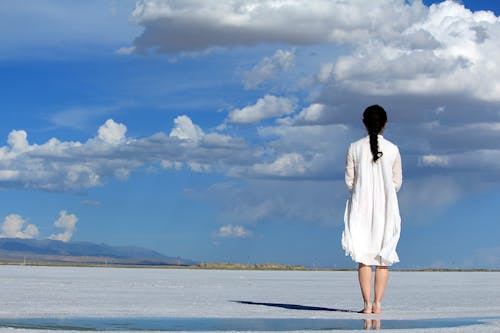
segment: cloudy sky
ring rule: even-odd
[[[399,145],[403,161],[404,183],[399,195],[403,225],[398,267],[500,267],[499,219],[500,183],[500,5],[493,1],[313,0],[186,0],[104,1],[8,0],[0,2],[0,114],[0,236],[102,242],[114,245],[132,244],[151,248],[168,255],[203,261],[271,262],[333,267],[355,267],[342,251],[340,243],[347,192],[343,179],[345,155],[348,143],[364,135],[360,119],[364,107],[381,103],[389,113],[389,124],[383,136]]]

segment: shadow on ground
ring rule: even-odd
[[[296,304],[274,303],[261,302],[243,301],[231,301],[236,303],[250,305],[259,305],[264,306],[281,308],[293,310],[312,311],[326,311],[335,312],[354,313],[358,313],[358,311],[349,310],[347,309],[329,308],[325,307],[309,306]]]

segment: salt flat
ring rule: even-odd
[[[353,313],[362,306],[355,272],[297,271],[236,271],[164,269],[55,267],[0,266],[0,319],[73,317],[86,318],[147,318],[156,317],[187,318],[259,318],[334,319],[361,322],[369,318],[379,318],[381,327],[396,320],[404,320],[415,322],[438,318],[481,318],[474,326],[445,327],[406,329],[389,329],[385,331],[404,332],[500,332],[500,273],[466,272],[392,272],[383,305],[384,314],[379,316],[369,316]],[[38,330],[2,328],[5,332],[43,332]]]

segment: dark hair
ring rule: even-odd
[[[373,105],[366,108],[363,114],[363,122],[366,127],[367,128],[370,140],[370,146],[373,157],[373,161],[376,162],[383,154],[383,152],[379,151],[378,142],[378,136],[383,128],[387,121],[387,115],[385,110],[381,106],[377,105]]]

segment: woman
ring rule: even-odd
[[[400,234],[400,227],[401,221],[396,193],[402,184],[402,171],[400,154],[397,146],[381,136],[387,122],[387,115],[384,109],[378,105],[373,105],[365,109],[363,116],[363,122],[369,135],[350,144],[346,159],[345,180],[350,193],[350,197],[347,203],[344,219],[345,227],[342,237],[342,246],[346,253],[358,264],[358,277],[364,303],[363,313],[381,313],[381,303],[388,278],[388,267],[399,260],[396,249]],[[372,266],[376,266],[374,288],[374,301],[371,302]]]

